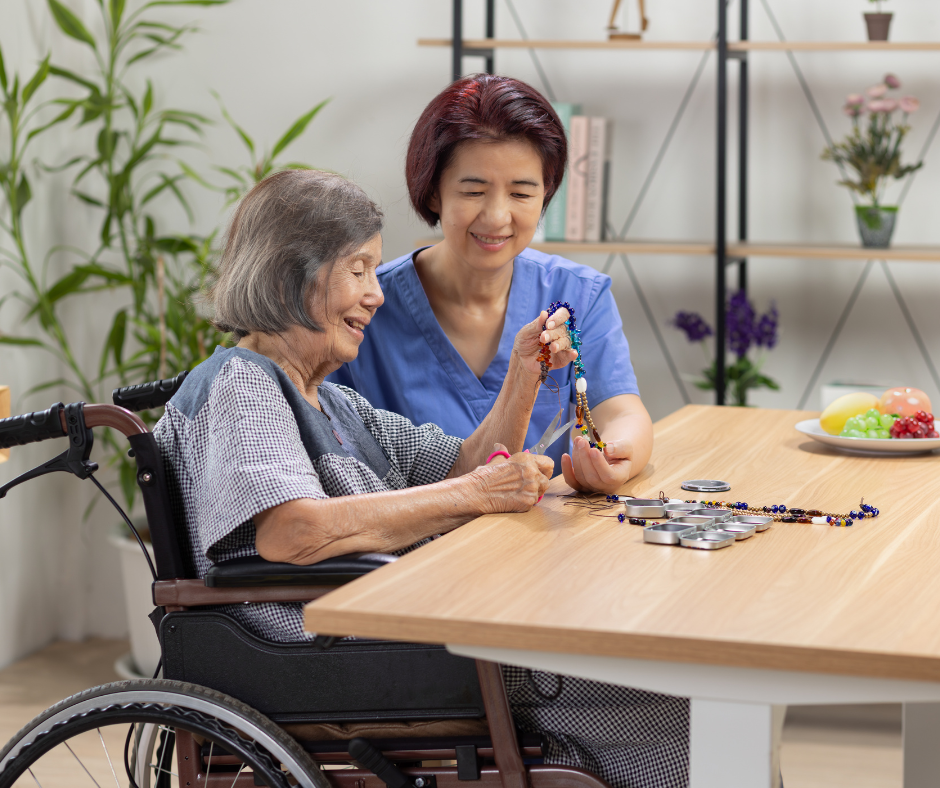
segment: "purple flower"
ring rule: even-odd
[[[912,96],[906,96],[899,100],[899,106],[902,111],[906,113],[917,111],[920,107],[920,103],[918,99]]]
[[[706,337],[713,335],[713,331],[710,327],[699,314],[692,312],[678,311],[671,324],[686,334],[688,341],[693,342],[703,341]]]
[[[884,84],[893,89],[897,89],[901,87],[901,83],[899,79],[896,75],[888,73],[884,78]]]
[[[778,333],[779,313],[775,305],[772,304],[770,310],[760,318],[755,331],[755,341],[757,346],[772,349],[776,344],[778,340]]]
[[[884,97],[888,89],[888,86],[884,84],[880,84],[871,87],[866,90],[866,94],[873,99],[878,99]]]
[[[860,107],[865,104],[865,99],[863,95],[855,93],[857,94],[849,94],[846,98],[846,106],[851,106]]]
[[[729,299],[726,311],[726,320],[727,342],[729,349],[740,358],[744,356],[756,338],[755,317],[755,312],[744,291],[738,291]]]

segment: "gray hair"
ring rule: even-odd
[[[234,333],[239,339],[253,332],[277,334],[296,324],[317,332],[323,330],[308,314],[307,307],[320,269],[354,252],[382,231],[383,213],[360,187],[336,174],[309,170],[284,170],[268,177],[254,186],[237,206],[226,235],[215,282],[207,294],[214,307],[213,323],[222,331]]]

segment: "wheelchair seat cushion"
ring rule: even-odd
[[[477,737],[490,735],[486,719],[445,719],[433,720],[346,723],[292,724],[281,725],[288,734],[301,741],[347,741],[357,737],[375,739]]]

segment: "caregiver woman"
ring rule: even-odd
[[[507,372],[515,334],[554,301],[570,302],[582,333],[582,357],[593,419],[606,446],[602,452],[578,434],[569,454],[562,455],[566,441],[559,441],[546,452],[560,465],[568,484],[575,489],[613,492],[647,465],[652,446],[652,424],[640,397],[609,278],[590,268],[528,248],[540,218],[564,176],[567,148],[563,127],[547,100],[529,85],[508,77],[477,75],[454,82],[430,103],[416,124],[407,153],[406,174],[411,201],[418,214],[432,227],[440,222],[444,238],[438,244],[409,253],[379,268],[379,280],[386,298],[355,358],[329,379],[356,389],[377,407],[400,413],[416,423],[432,422],[461,438],[470,435],[490,412]],[[573,367],[551,372],[561,391],[557,394],[542,386],[534,407],[525,445],[534,445],[561,405],[574,402]]]

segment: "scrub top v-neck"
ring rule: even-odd
[[[378,277],[386,299],[367,328],[357,357],[327,379],[351,387],[363,395],[374,407],[403,414],[416,424],[435,423],[448,433],[465,439],[476,429],[491,409],[506,376],[516,333],[554,300],[568,301],[574,308],[583,339],[582,351],[592,408],[613,395],[638,392],[618,310],[610,293],[610,278],[592,269],[558,257],[527,249],[515,259],[506,316],[496,355],[480,379],[476,377],[438,323],[414,267],[414,252],[379,267]],[[524,445],[533,446],[561,406],[573,404],[572,369],[570,365],[551,374],[560,387],[557,393],[544,386],[539,390]],[[568,440],[561,439],[548,450],[560,473],[560,455],[568,449]]]

